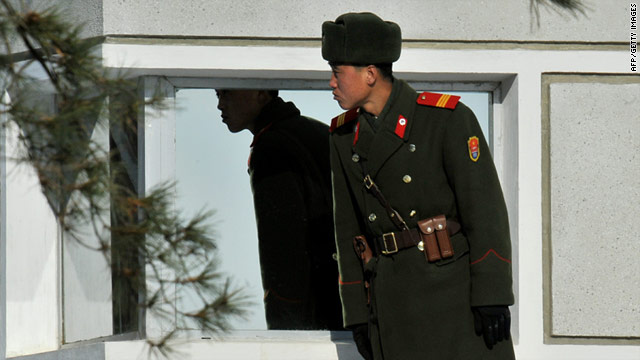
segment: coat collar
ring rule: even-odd
[[[390,156],[396,152],[409,138],[413,122],[416,105],[417,92],[402,80],[394,79],[394,88],[391,93],[396,92],[396,96],[390,96],[385,107],[386,115],[382,112],[378,119],[378,130],[374,130],[362,114],[358,114],[357,118],[341,126],[341,130],[334,130],[332,140],[336,144],[342,163],[346,169],[357,177],[363,178],[362,170],[359,164],[353,163],[353,153],[358,154],[360,161],[367,161],[366,169],[369,174],[374,177]],[[398,134],[397,127],[401,114],[406,122],[402,138]],[[356,127],[359,127],[357,140],[355,143]]]
[[[300,112],[294,104],[290,102],[284,102],[280,97],[276,97],[264,106],[254,121],[255,127],[255,134],[250,147],[253,147],[259,140],[262,135],[270,129],[273,125],[286,119],[292,118],[300,116]]]
[[[389,158],[394,153],[408,140],[414,119],[417,95],[416,91],[412,88],[403,80],[395,79],[393,92],[396,92],[395,96],[390,96],[388,102],[385,106],[386,114],[382,113],[383,117],[378,119],[379,123],[377,133],[376,131],[369,145],[365,144],[362,145],[368,147],[367,155],[368,159],[367,169],[370,175],[375,177],[379,170]],[[363,136],[362,132],[366,125],[361,124],[361,132],[359,142],[363,140]],[[367,121],[361,118],[360,121],[364,123]],[[363,149],[358,149],[358,151],[363,151]]]

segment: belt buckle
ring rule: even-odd
[[[393,232],[389,232],[391,233],[386,233],[382,236],[384,244],[385,249],[380,252],[385,255],[393,254],[398,252],[398,248],[396,240],[395,233]],[[393,241],[394,249],[389,250],[387,243],[387,238],[390,237]]]

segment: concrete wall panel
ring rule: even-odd
[[[640,209],[640,117],[637,102],[640,97],[640,81],[633,83],[551,83],[550,88],[550,216],[552,336],[619,337],[640,337],[640,245],[638,241]]]
[[[342,13],[369,11],[377,13],[386,20],[393,20],[401,25],[404,39],[439,40],[544,41],[599,42],[628,41],[629,31],[629,1],[601,2],[586,0],[587,8],[584,15],[561,12],[554,8],[541,6],[537,17],[531,7],[530,1],[486,1],[462,0],[453,2],[436,0],[407,0],[393,7],[387,0],[307,1],[293,0],[246,1],[206,0],[179,1],[155,0],[143,1],[104,0],[104,33],[110,35],[211,36],[320,38],[322,21],[333,20]]]
[[[19,13],[25,13],[31,10],[41,12],[53,9],[64,16],[65,20],[72,24],[81,26],[81,35],[87,38],[103,35],[103,17],[102,0],[68,0],[62,1],[40,0],[11,0],[10,2]],[[28,50],[17,36],[12,36],[9,40],[12,52],[17,53]],[[7,51],[4,43],[0,39],[0,54]],[[0,7],[0,12],[5,12],[4,7]]]
[[[83,24],[83,35],[89,37],[106,35],[156,37],[229,37],[320,38],[322,22],[334,19],[342,13],[372,11],[385,19],[400,23],[404,40],[527,42],[622,43],[629,42],[630,2],[616,0],[612,6],[610,2],[583,1],[587,5],[583,13],[574,13],[549,6],[539,6],[537,12],[529,1],[487,1],[461,0],[454,2],[435,0],[404,0],[401,5],[391,6],[384,0],[307,1],[292,0],[247,1],[199,0],[182,1],[154,0],[137,1],[127,0],[68,0],[55,4],[72,23]],[[51,6],[51,0],[15,0],[18,10],[34,9],[41,10]],[[12,44],[14,52],[25,50],[18,41]]]

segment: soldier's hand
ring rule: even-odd
[[[510,336],[510,326],[511,320],[509,308],[505,305],[497,305],[495,306],[485,306],[473,307],[472,310],[474,315],[475,331],[478,336],[482,335],[486,345],[489,349],[492,349],[494,345],[503,340],[508,340]]]
[[[359,352],[365,360],[373,360],[373,354],[368,332],[368,324],[359,324],[352,328],[353,338]]]

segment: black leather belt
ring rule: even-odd
[[[386,233],[381,236],[374,239],[375,242],[374,255],[377,256],[381,254],[388,255],[398,252],[400,250],[416,246],[422,241],[421,232],[416,228],[406,230]],[[457,221],[451,220],[447,220],[447,224],[446,229],[450,237],[460,232],[461,226]]]

